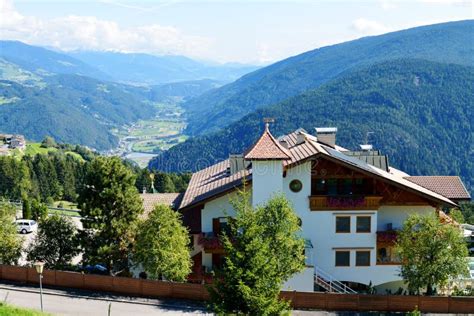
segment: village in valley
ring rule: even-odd
[[[340,3],[244,1],[200,3],[182,2],[92,1],[85,7],[64,3],[0,1],[0,282],[0,315],[44,316],[49,315],[430,315],[474,315],[474,168],[472,157],[474,104],[474,19],[467,12],[473,3],[445,1]],[[421,26],[419,21],[439,21]]]

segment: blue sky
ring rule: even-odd
[[[57,48],[63,50],[105,50],[159,54],[179,54],[201,59],[223,62],[264,63],[272,62],[316,48],[370,35],[375,35],[421,25],[474,18],[474,0],[428,0],[396,1],[385,0],[347,1],[200,1],[137,1],[115,0],[81,1],[22,1],[0,0],[0,38],[21,40],[31,44]]]

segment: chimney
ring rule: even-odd
[[[242,170],[246,169],[250,162],[245,161],[242,154],[230,154],[229,157],[229,175],[235,174],[236,173]]]
[[[315,128],[318,142],[319,142],[334,148],[336,143],[336,139],[337,127],[321,127],[319,128]]]
[[[300,132],[297,134],[296,145],[299,145],[305,143],[306,139],[306,135],[305,137],[304,133]]]
[[[280,145],[287,149],[288,149],[289,146],[287,141],[284,139],[280,139],[279,142]]]
[[[362,151],[366,152],[371,151],[373,150],[373,146],[370,144],[363,144],[359,145]]]

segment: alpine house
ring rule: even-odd
[[[410,214],[437,214],[444,217],[443,208],[456,206],[459,200],[469,200],[470,196],[459,177],[413,177],[388,165],[388,158],[368,145],[362,145],[360,151],[350,151],[335,144],[337,128],[316,128],[316,137],[300,129],[277,139],[272,136],[267,123],[263,133],[256,143],[243,154],[231,156],[226,160],[194,173],[178,207],[193,239],[192,254],[194,265],[190,280],[202,282],[207,280],[211,271],[221,265],[224,252],[219,239],[220,232],[225,229],[229,218],[236,215],[229,201],[245,183],[250,194],[254,206],[263,203],[277,193],[283,193],[292,204],[295,211],[301,220],[301,234],[305,241],[306,269],[284,284],[284,289],[302,291],[323,290],[341,292],[352,292],[371,283],[379,289],[397,289],[403,284],[399,275],[400,264],[393,251],[397,231]]]

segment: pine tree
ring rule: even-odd
[[[166,173],[161,173],[161,172],[155,174],[155,188],[158,192],[163,193],[171,193],[176,192],[176,189],[170,175]]]
[[[83,259],[86,263],[96,264],[101,263],[105,264],[109,271],[114,274],[128,268],[128,258],[134,239],[138,217],[143,211],[142,201],[135,186],[135,177],[131,170],[125,167],[119,157],[96,157],[88,165],[84,180],[84,186],[80,192],[78,200],[83,228],[81,241],[84,252]]]
[[[28,198],[24,198],[22,204],[22,218],[25,219],[32,219],[32,215],[31,204]]]

